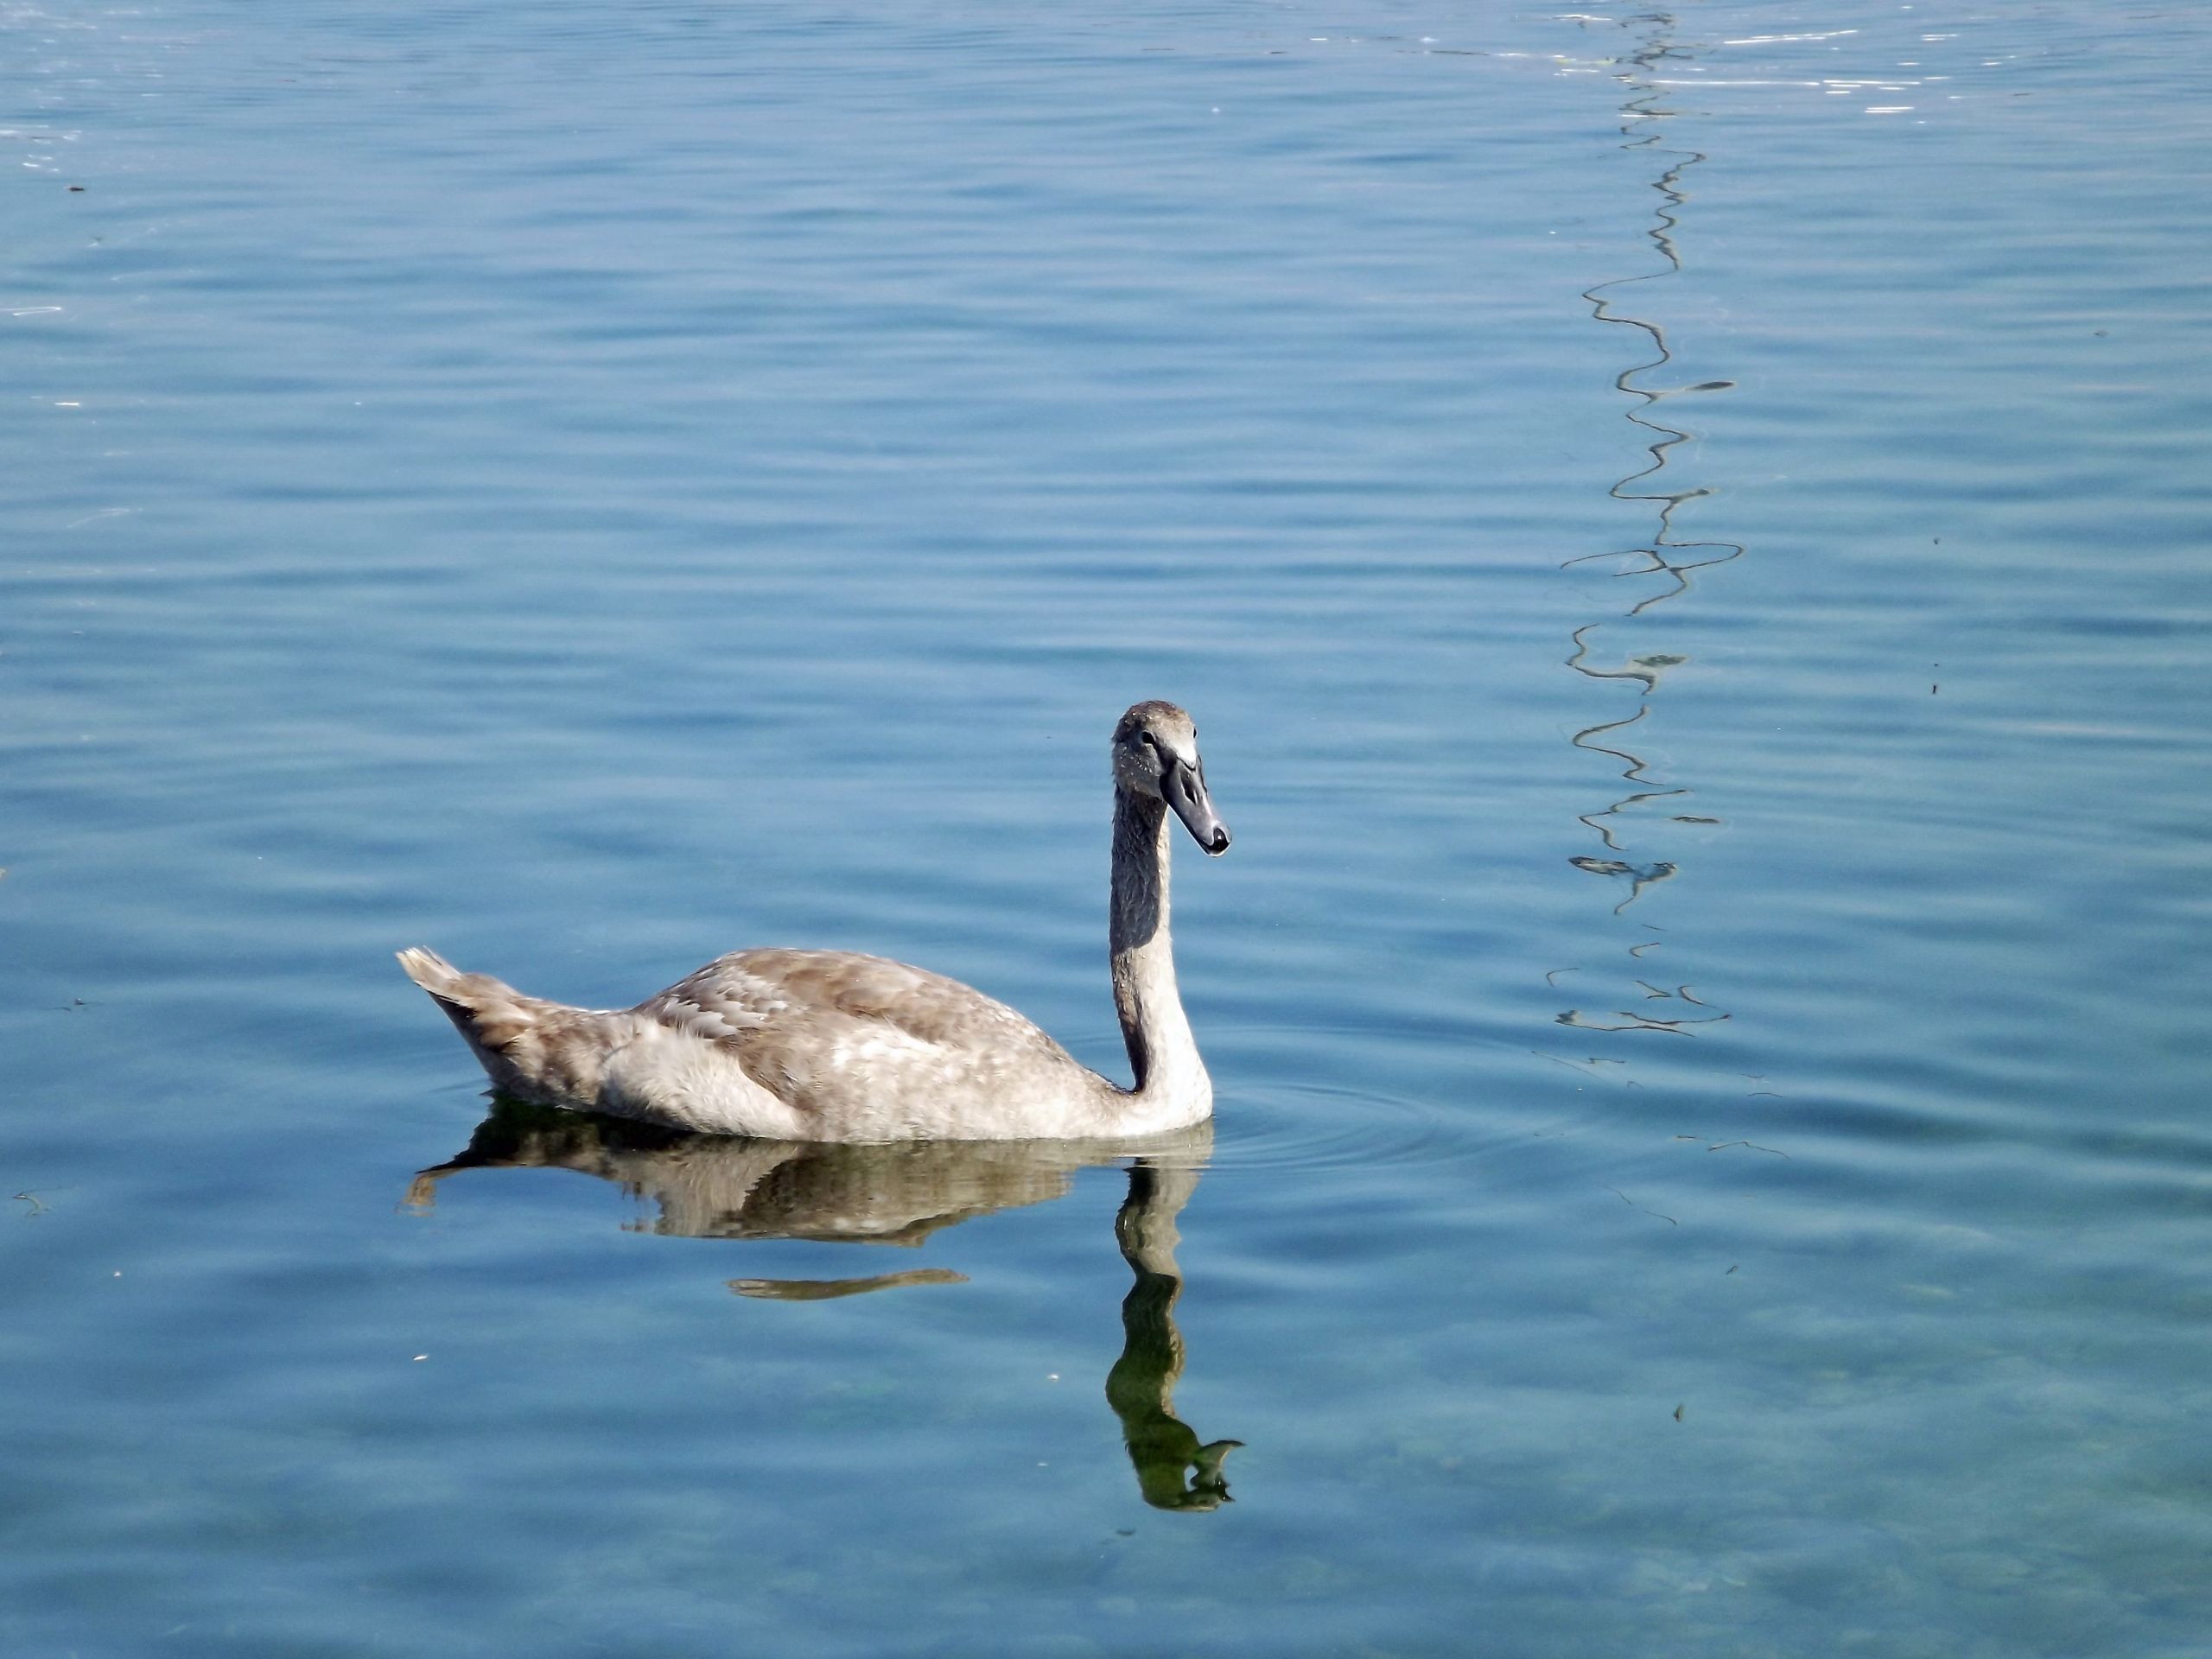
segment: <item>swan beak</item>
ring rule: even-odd
[[[1230,844],[1230,833],[1215,811],[1207,790],[1201,766],[1171,760],[1161,780],[1163,794],[1198,845],[1211,856],[1224,853]]]

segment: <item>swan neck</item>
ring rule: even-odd
[[[1211,1089],[1180,1001],[1174,969],[1170,927],[1169,838],[1172,826],[1164,801],[1117,788],[1114,829],[1109,934],[1114,995],[1132,1068],[1135,1095],[1144,1098],[1175,1096],[1175,1102],[1202,1117],[1211,1107]]]

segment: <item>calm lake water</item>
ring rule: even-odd
[[[2201,1655],[2212,1651],[2212,1133],[2202,1082],[2212,899],[2212,14],[2197,5],[1716,3],[1599,16],[1502,5],[375,5],[157,3],[0,10],[0,1028],[3,1032],[0,1648],[16,1655]],[[785,1154],[489,1108],[470,1057],[390,957],[412,943],[572,1002],[625,1004],[739,944],[837,944],[918,961],[1014,1001],[1096,1065],[1122,1066],[1104,977],[1105,738],[1141,696],[1192,708],[1235,852],[1179,864],[1181,971],[1219,1096],[1216,1132],[1141,1166],[1071,1148]]]

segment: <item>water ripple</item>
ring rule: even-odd
[[[1480,1146],[1465,1136],[1464,1122],[1456,1122],[1433,1105],[1370,1090],[1307,1084],[1281,1084],[1269,1089],[1264,1100],[1226,1102],[1219,1112],[1211,1167],[1312,1171],[1466,1161],[1477,1154]]]

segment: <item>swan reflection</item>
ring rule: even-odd
[[[1185,1346],[1173,1313],[1182,1287],[1176,1222],[1212,1148],[1210,1122],[1143,1141],[928,1142],[856,1145],[738,1139],[500,1100],[456,1157],[417,1173],[407,1193],[411,1207],[429,1210],[442,1182],[471,1168],[569,1168],[612,1181],[653,1206],[654,1214],[627,1225],[663,1235],[722,1239],[794,1239],[918,1246],[933,1232],[974,1217],[1049,1201],[1066,1194],[1079,1168],[1126,1162],[1130,1188],[1115,1219],[1115,1240],[1135,1279],[1121,1308],[1124,1344],[1105,1382],[1145,1502],[1163,1510],[1210,1510],[1230,1499],[1222,1462],[1239,1440],[1205,1442],[1174,1414],[1173,1394],[1185,1363]],[[730,1289],[750,1299],[812,1300],[903,1287],[960,1284],[965,1276],[944,1268],[923,1268],[841,1280],[732,1279]]]

